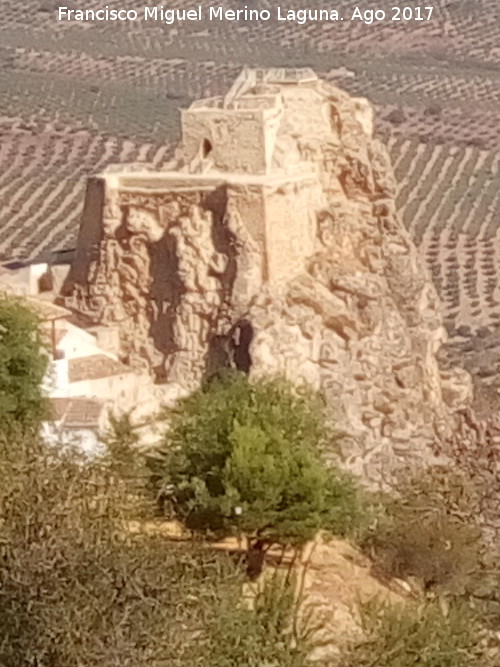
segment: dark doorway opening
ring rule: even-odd
[[[203,140],[202,147],[202,159],[206,159],[213,149],[212,143],[206,138]]]
[[[251,323],[245,320],[238,323],[234,328],[232,337],[233,345],[233,362],[235,367],[239,370],[245,373],[249,373],[252,363],[250,352],[250,345],[254,336],[254,331]]]

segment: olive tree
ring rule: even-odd
[[[339,534],[345,534],[359,518],[356,488],[350,478],[335,467],[327,467],[322,457],[322,450],[329,438],[322,401],[307,390],[294,388],[283,379],[260,379],[250,382],[244,374],[232,373],[213,380],[188,397],[183,399],[168,413],[169,429],[158,455],[151,463],[153,478],[159,499],[167,512],[183,521],[188,528],[216,536],[241,534],[247,537],[251,546],[260,549],[273,543],[298,545],[312,538],[319,529],[328,528]]]

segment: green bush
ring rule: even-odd
[[[371,532],[363,538],[363,546],[373,558],[377,569],[383,574],[400,578],[415,577],[425,590],[442,589],[455,593],[463,593],[473,574],[480,569],[484,549],[480,530],[476,522],[474,492],[463,475],[445,468],[436,468],[418,473],[402,481],[397,497],[391,497],[385,500],[383,510]]]
[[[493,667],[493,663],[489,662],[484,649],[484,633],[478,620],[466,604],[457,602],[451,603],[446,608],[437,601],[418,606],[414,604],[387,606],[373,601],[361,607],[361,615],[364,638],[348,650],[342,662],[343,667],[442,667]]]
[[[258,542],[298,544],[309,539],[321,528],[327,527],[339,534],[345,534],[360,519],[356,488],[352,481],[338,470],[324,466],[320,451],[327,438],[323,410],[319,401],[306,391],[297,392],[285,381],[273,379],[250,382],[240,373],[216,379],[178,404],[169,415],[170,427],[158,457],[151,464],[158,494],[171,514],[181,519],[191,529],[218,535],[241,533]]]
[[[21,426],[26,429],[37,428],[42,418],[47,414],[48,404],[42,392],[41,385],[47,369],[48,357],[44,350],[36,316],[22,304],[20,300],[0,295],[0,430],[5,431],[14,425]]]

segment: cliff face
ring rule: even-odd
[[[123,356],[131,363],[148,365],[159,380],[189,391],[208,373],[222,365],[234,365],[253,374],[280,372],[295,382],[306,381],[324,393],[338,427],[343,431],[342,450],[348,465],[374,482],[383,483],[400,463],[430,457],[436,442],[451,435],[453,414],[470,400],[470,378],[458,369],[441,370],[436,355],[445,337],[437,294],[409,236],[400,223],[395,208],[395,184],[386,151],[372,135],[372,109],[365,100],[355,99],[317,79],[309,70],[244,72],[225,98],[198,102],[183,114],[183,140],[171,171],[150,172],[124,168],[102,174],[89,190],[76,259],[66,287],[66,305],[86,315],[92,322],[119,328]]]
[[[436,356],[446,337],[437,293],[411,239],[398,218],[394,202],[395,184],[385,149],[378,141],[357,133],[358,149],[353,157],[352,134],[341,145],[339,162],[344,164],[343,178],[350,186],[329,194],[328,206],[318,214],[318,230],[315,253],[309,258],[303,272],[279,288],[268,286],[255,298],[247,316],[255,331],[250,351],[253,373],[285,372],[292,380],[302,379],[324,392],[339,429],[348,434],[341,442],[346,461],[356,472],[376,482],[385,482],[399,465],[430,458],[436,443],[449,436],[452,429],[450,415],[469,403],[472,390],[470,377],[461,369],[441,369]],[[345,116],[352,122],[356,110],[353,101],[344,97],[342,105],[337,106],[340,122]]]
[[[435,292],[423,273],[411,273],[416,267],[413,248],[402,239],[396,272],[391,264],[392,256],[386,257],[382,271],[374,273],[367,267],[346,264],[335,252],[321,251],[311,259],[307,271],[281,290],[265,289],[250,308],[248,320],[252,322],[255,333],[250,349],[253,373],[285,372],[290,379],[302,379],[324,392],[339,427],[351,436],[344,441],[344,454],[356,471],[370,478],[380,478],[400,461],[408,462],[411,457],[429,456],[428,448],[450,432],[449,415],[469,400],[469,378],[460,370],[441,372],[435,355],[444,338]],[[405,283],[408,289],[408,301],[399,299],[398,291]],[[383,253],[388,247],[381,232],[379,239]],[[371,224],[378,225],[381,221],[373,218]]]

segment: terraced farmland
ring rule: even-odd
[[[441,296],[450,328],[467,325],[477,329],[497,322],[500,318],[500,296],[498,279],[500,274],[500,152],[485,151],[469,146],[452,147],[440,144],[432,144],[392,137],[389,144],[399,185],[398,201],[405,224],[420,247],[430,269]]]
[[[69,248],[74,247],[84,195],[86,178],[111,163],[130,162],[145,162],[158,166],[162,164],[167,152],[167,144],[139,143],[127,139],[105,138],[101,135],[83,131],[71,133],[47,131],[35,134],[20,130],[3,136],[0,145],[0,162],[6,166],[0,174],[0,255],[7,259],[40,257],[52,249]]]

